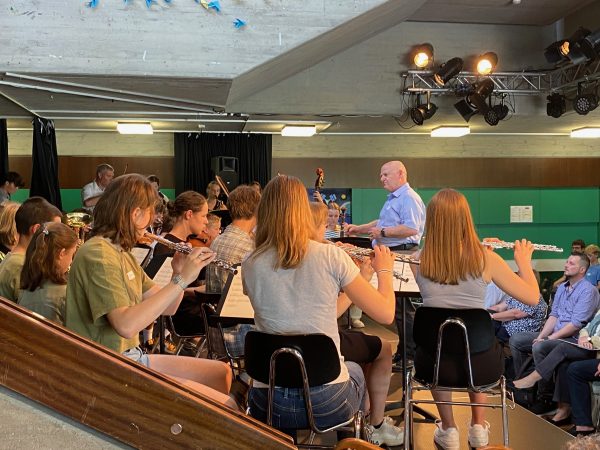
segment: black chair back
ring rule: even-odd
[[[245,367],[248,374],[254,379],[265,384],[269,384],[269,373],[271,356],[277,349],[288,348],[298,351],[303,356],[308,378],[309,386],[319,386],[335,380],[339,376],[341,369],[338,352],[332,339],[324,334],[286,335],[276,335],[251,330],[246,336],[245,343]],[[294,388],[303,388],[302,374],[298,362],[292,355],[284,353],[277,358],[277,368],[275,378],[275,385],[279,387]]]
[[[460,309],[421,307],[416,310],[414,323],[413,334],[416,345],[422,348],[431,355],[435,355],[438,341],[438,331],[441,325],[449,318],[458,318],[464,322],[468,331],[468,340],[471,353],[478,353],[488,350],[494,345],[495,337],[493,322],[489,313],[483,309]],[[460,327],[450,325],[445,327],[442,338],[443,342],[442,350],[444,354],[465,355],[465,348],[463,331]]]

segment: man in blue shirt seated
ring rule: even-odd
[[[598,290],[584,279],[590,263],[586,254],[573,252],[565,263],[564,275],[567,280],[558,287],[550,315],[540,333],[529,332],[514,333],[509,342],[516,374],[520,371],[529,353],[533,353],[534,361],[542,361],[549,352],[561,343],[560,339],[568,339],[576,343],[578,331],[589,322],[599,307],[600,297]],[[544,383],[540,382],[539,390],[546,391],[549,386],[543,386]]]
[[[586,274],[586,279],[593,285],[600,289],[600,265],[598,261],[598,258],[600,254],[600,247],[594,244],[589,244],[585,249],[585,253],[590,260],[590,266]]]

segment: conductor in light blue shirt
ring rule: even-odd
[[[347,234],[368,234],[373,241],[373,245],[380,244],[387,246],[393,251],[402,250],[408,250],[418,247],[424,229],[425,219],[425,206],[421,198],[410,186],[407,180],[407,170],[401,161],[391,161],[386,163],[381,167],[380,178],[384,188],[389,192],[387,199],[381,210],[379,219],[360,225],[347,224],[346,229]]]
[[[417,248],[423,234],[425,221],[425,206],[421,198],[408,184],[407,171],[403,163],[399,161],[389,161],[382,166],[380,172],[380,180],[383,186],[389,193],[380,213],[379,219],[360,225],[347,225],[345,231],[349,234],[368,234],[372,241],[373,245],[382,244],[389,247],[392,251],[409,250]],[[407,301],[407,318],[406,323],[407,341],[407,355],[410,360],[414,359],[415,348],[412,339],[412,326],[414,311],[411,303]],[[402,320],[399,302],[404,300],[397,297],[396,312],[396,324],[400,338],[402,340]],[[395,371],[400,369],[401,355],[401,341],[393,359]]]

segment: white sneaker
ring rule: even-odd
[[[471,426],[469,420],[468,425],[468,439],[469,445],[473,448],[477,448],[487,446],[489,442],[489,434],[490,426],[489,422],[485,421],[484,425],[476,424]]]
[[[437,420],[435,424],[437,427],[434,433],[434,442],[438,448],[445,450],[459,450],[460,446],[460,441],[458,429],[454,427],[447,428],[446,430],[442,430],[442,424],[440,420]]]
[[[403,444],[404,434],[404,429],[394,425],[394,420],[387,416],[385,416],[382,425],[377,429],[370,425],[366,425],[368,429],[367,434],[369,442],[377,445],[398,446]]]
[[[364,328],[365,326],[365,324],[359,319],[353,319],[352,322],[352,328]]]

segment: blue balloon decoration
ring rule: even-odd
[[[239,29],[246,26],[246,22],[238,18],[237,17],[233,23],[235,28],[238,29]]]
[[[99,0],[91,0],[85,5],[88,7],[92,8],[96,8]]]

